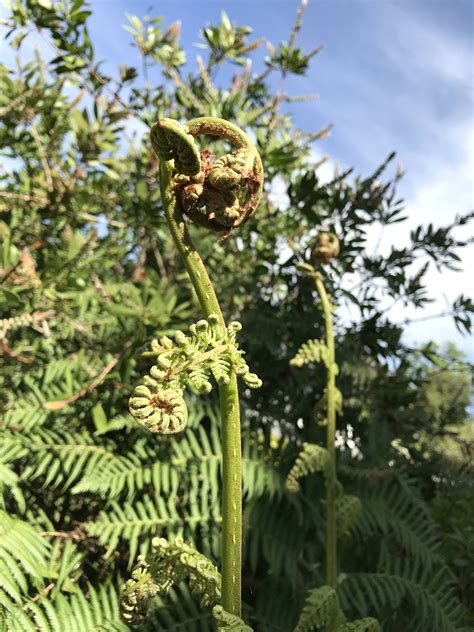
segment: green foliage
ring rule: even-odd
[[[48,551],[48,544],[35,530],[28,522],[13,518],[2,511],[0,515],[0,577],[1,600],[2,606],[7,608],[15,603],[21,603],[21,595],[27,593],[29,581],[37,588],[41,583],[42,578],[46,573],[46,558]]]
[[[39,629],[43,632],[56,632],[62,630],[67,630],[73,632],[93,632],[100,630],[106,632],[124,632],[129,628],[120,620],[118,600],[115,587],[111,585],[101,585],[98,590],[89,585],[84,593],[80,592],[73,594],[68,598],[60,593],[55,599],[44,600],[36,602],[30,600],[22,607],[16,606],[11,609],[2,623],[4,632],[35,632]]]
[[[415,632],[425,630],[428,621],[437,630],[444,632],[457,630],[462,620],[462,608],[454,595],[452,583],[446,580],[443,571],[433,574],[428,569],[420,570],[402,562],[395,565],[394,573],[368,574],[356,574],[348,576],[340,588],[341,600],[344,608],[355,607],[359,612],[369,608],[377,612],[387,610],[405,620]],[[399,612],[405,608],[405,612]]]
[[[241,377],[249,388],[258,388],[262,383],[255,374],[251,373],[236,340],[236,334],[241,328],[240,322],[232,322],[227,326],[227,331],[223,331],[217,316],[211,316],[206,320],[201,320],[190,328],[190,335],[186,336],[181,330],[174,333],[174,340],[168,337],[163,337],[159,340],[152,340],[150,344],[141,351],[141,357],[154,363],[150,371],[150,377],[145,378],[144,384],[137,387],[130,401],[132,414],[136,415],[136,409],[149,403],[140,401],[141,397],[150,398],[150,388],[154,388],[158,392],[168,389],[180,392],[188,387],[196,394],[208,393],[213,389],[210,380],[212,375],[218,384],[228,384],[232,371]]]

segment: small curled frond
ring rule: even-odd
[[[321,472],[326,473],[329,465],[329,454],[326,449],[316,444],[304,443],[301,451],[298,456],[287,477],[286,482],[287,490],[293,493],[297,492],[301,490],[299,479],[315,472]]]
[[[212,613],[214,618],[217,623],[217,630],[225,632],[252,632],[252,628],[245,624],[241,618],[225,611],[219,604],[213,607]]]
[[[139,352],[141,358],[154,363],[149,372],[135,389],[129,401],[130,412],[137,422],[152,432],[170,434],[182,431],[187,423],[187,410],[182,394],[187,387],[197,394],[209,393],[212,388],[211,377],[219,384],[228,384],[233,371],[240,376],[249,388],[259,388],[262,383],[256,374],[252,373],[243,357],[244,351],[240,349],[236,337],[241,328],[240,323],[233,321],[224,329],[216,315],[210,315],[207,320],[201,320],[190,326],[188,336],[181,331],[176,331],[173,338],[166,336],[159,339],[154,339]]]
[[[362,504],[360,500],[357,496],[347,494],[343,494],[336,498],[336,506],[337,528],[339,534],[344,535],[348,533],[351,526],[359,517],[362,511]]]
[[[159,383],[155,380],[147,380],[147,384],[142,384],[136,387],[129,401],[129,408],[131,413],[137,422],[148,430],[153,433],[172,434],[182,431],[187,423],[188,413],[186,404],[179,390],[169,389],[160,389]]]
[[[300,348],[294,358],[290,359],[290,366],[301,367],[307,364],[323,362],[326,366],[329,364],[330,358],[329,349],[323,340],[313,339],[304,343]]]
[[[313,262],[320,263],[326,263],[338,257],[340,252],[340,244],[336,235],[332,232],[322,231],[317,236],[311,252],[311,258]]]
[[[326,629],[332,629],[336,632],[381,632],[380,625],[376,619],[369,617],[351,622],[347,622],[344,614],[341,609],[338,597],[334,588],[326,585],[310,590],[298,622],[294,632],[311,632],[318,629],[323,626]]]
[[[294,632],[310,632],[322,626],[325,626],[338,620],[341,616],[338,598],[335,589],[329,586],[321,586],[310,591],[307,597],[298,622],[295,628]]]
[[[151,131],[151,140],[153,148],[161,160],[174,160],[177,172],[189,176],[195,176],[201,171],[201,161],[200,154],[193,137],[189,133],[186,126],[182,125],[173,119],[163,118],[158,121],[153,127]]]
[[[154,581],[149,571],[149,565],[145,560],[144,556],[139,556],[137,566],[132,572],[132,576],[126,583],[122,593],[121,604],[121,610],[122,618],[128,623],[133,624],[137,624],[145,619],[149,609],[151,599],[159,593],[159,587]]]
[[[263,189],[263,168],[258,151],[248,136],[240,128],[225,120],[212,117],[200,117],[192,120],[183,125],[172,119],[160,119],[153,127],[151,132],[152,146],[162,161],[174,160],[174,191],[182,210],[191,221],[215,231],[227,233],[246,222],[254,213],[260,201]],[[234,147],[233,152],[217,157],[205,148],[199,153],[194,138],[203,135],[210,135],[229,141]]]
[[[162,538],[154,538],[152,542],[152,548],[146,558],[140,557],[136,568],[132,573],[132,578],[127,581],[122,594],[121,609],[123,618],[129,623],[135,624],[141,622],[145,618],[149,608],[151,599],[157,595],[167,595],[172,587],[187,579],[192,594],[201,597],[201,607],[218,605],[221,598],[221,580],[219,572],[209,559],[184,542],[181,538],[176,538],[174,542],[170,542]]]

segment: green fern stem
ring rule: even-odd
[[[219,385],[222,432],[222,550],[221,556],[222,574],[222,605],[229,614],[240,615],[241,603],[242,515],[242,463],[239,398],[236,373],[231,372],[229,383]],[[182,200],[178,202],[176,184],[173,172],[179,164],[184,164],[188,173],[195,174],[200,164],[190,135],[166,119],[155,126],[155,147],[164,137],[167,156],[158,145],[160,160],[160,184],[163,207],[171,234],[188,273],[202,309],[207,319],[212,314],[217,314],[224,329],[225,321],[213,286],[203,262],[192,242],[183,215],[183,209],[190,216],[190,208],[184,208]],[[260,158],[245,134],[233,125],[222,120],[205,117],[189,122],[185,129],[188,133],[192,129],[193,134],[206,133],[223,137],[235,143],[241,151],[237,164],[243,168],[240,177],[246,179],[248,191],[243,203],[241,216],[234,226],[244,222],[256,208],[262,187],[263,177]],[[225,173],[226,179],[239,177],[233,164],[234,159],[231,155],[225,162],[224,169],[231,163],[233,170]],[[172,140],[177,137],[180,144],[173,153]],[[231,186],[238,187],[232,180]],[[187,151],[188,140],[191,145]],[[190,187],[198,186],[191,183]]]
[[[337,542],[336,519],[336,499],[337,495],[336,484],[336,461],[335,444],[336,422],[336,380],[337,366],[335,362],[335,347],[332,318],[332,306],[319,273],[314,273],[314,278],[316,286],[322,305],[325,321],[326,345],[328,350],[327,367],[327,433],[326,438],[328,458],[328,465],[326,481],[326,583],[335,588],[337,579]]]

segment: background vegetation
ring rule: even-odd
[[[83,1],[12,0],[10,17],[1,21],[5,38],[18,55],[15,67],[0,66],[0,146],[7,165],[0,173],[0,359],[1,363],[0,524],[0,625],[2,630],[127,630],[118,613],[119,590],[138,553],[146,551],[153,535],[181,535],[218,562],[220,441],[213,398],[190,402],[190,427],[178,438],[157,438],[134,425],[126,405],[139,373],[134,353],[148,338],[184,328],[200,314],[166,229],[157,185],[157,164],[147,136],[133,136],[138,121],[149,127],[162,115],[184,120],[203,114],[227,118],[254,135],[266,172],[266,195],[254,219],[225,241],[194,228],[193,235],[217,283],[227,318],[244,322],[240,342],[265,386],[243,395],[244,504],[244,618],[257,630],[292,631],[309,589],[323,582],[323,484],[317,474],[304,480],[301,495],[289,495],[283,482],[303,442],[323,442],[325,429],[314,422],[323,393],[322,368],[291,369],[289,362],[304,341],[321,336],[322,326],[312,282],[295,269],[320,227],[334,231],[341,241],[341,256],[324,279],[337,307],[351,306],[352,320],[335,315],[343,410],[339,416],[338,467],[345,490],[360,497],[363,509],[349,529],[340,524],[339,597],[348,617],[377,616],[385,631],[473,629],[474,525],[472,482],[472,422],[465,422],[470,392],[470,366],[455,348],[407,348],[401,325],[391,321],[385,309],[388,300],[423,308],[429,300],[424,280],[428,267],[455,268],[467,240],[455,238],[453,228],[468,224],[468,214],[443,227],[421,226],[411,233],[410,242],[381,257],[370,237],[372,227],[404,222],[404,207],[395,190],[401,175],[390,155],[373,174],[338,173],[330,183],[322,183],[310,149],[329,129],[307,133],[295,128],[291,114],[299,97],[286,95],[281,87],[287,74],[304,74],[317,52],[297,47],[300,14],[286,43],[273,43],[262,72],[254,73],[249,62],[260,43],[248,27],[232,23],[224,13],[221,23],[203,28],[204,58],[189,75],[181,70],[186,55],[179,42],[179,25],[129,16],[127,28],[143,59],[142,69],[122,66],[106,77],[86,31],[90,12]],[[183,587],[164,603],[158,599],[151,619],[139,629],[208,630],[210,619]],[[470,332],[473,302],[461,295],[450,310],[460,330]],[[162,83],[149,85],[147,71],[152,65],[161,69]],[[29,34],[39,32],[43,43],[30,54]],[[214,80],[222,66],[228,79]],[[288,194],[274,195],[276,185]]]

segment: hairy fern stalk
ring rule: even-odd
[[[240,419],[237,375],[241,375],[248,386],[257,387],[261,384],[257,376],[251,374],[235,344],[235,334],[240,325],[232,323],[227,327],[211,281],[202,260],[191,241],[183,216],[211,230],[227,234],[247,221],[256,210],[263,187],[263,168],[257,151],[247,135],[234,125],[222,119],[203,117],[189,121],[184,126],[171,119],[162,119],[151,129],[152,144],[158,156],[162,202],[170,231],[190,278],[206,319],[194,325],[191,338],[176,334],[175,341],[161,340],[156,351],[156,364],[136,389],[130,401],[130,410],[138,421],[153,432],[172,433],[181,431],[186,424],[186,406],[182,397],[183,388],[187,383],[198,393],[209,392],[211,385],[208,378],[211,373],[218,382],[222,425],[222,543],[221,552],[222,574],[222,606],[230,614],[239,616],[241,608],[242,467]],[[218,158],[212,157],[208,150],[199,151],[194,139],[201,135],[211,135],[231,142],[235,151]]]
[[[300,478],[318,471],[323,472],[326,491],[325,518],[325,573],[326,585],[311,591],[307,598],[295,632],[306,632],[322,626],[330,632],[356,631],[365,632],[379,632],[380,627],[376,619],[368,618],[348,623],[340,607],[336,591],[338,570],[337,565],[337,534],[346,532],[360,512],[360,500],[356,497],[342,493],[342,486],[337,480],[335,447],[336,431],[336,411],[341,409],[342,397],[336,386],[336,376],[338,372],[335,356],[335,346],[332,317],[333,308],[325,288],[321,275],[310,264],[302,263],[298,267],[314,279],[324,317],[325,333],[325,340],[311,340],[303,344],[291,362],[293,366],[301,367],[306,364],[322,362],[326,369],[326,386],[325,393],[326,415],[326,448],[313,444],[304,444],[303,448],[288,475],[286,483],[288,490],[293,493],[300,491]],[[317,263],[325,263],[336,257],[339,252],[339,243],[336,236],[331,233],[324,232],[319,234],[312,252],[313,261]]]

